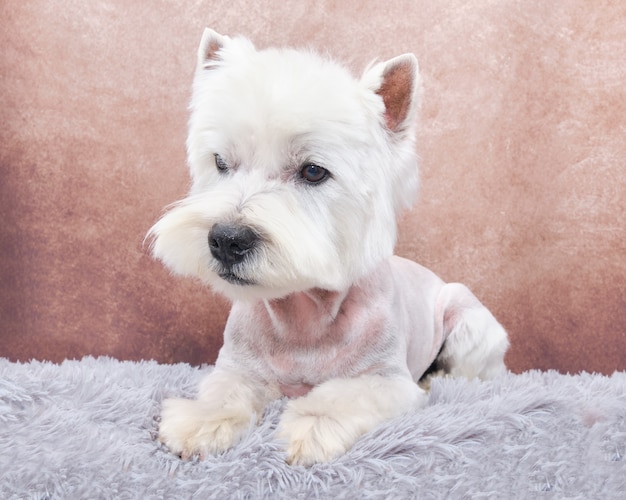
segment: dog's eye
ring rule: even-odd
[[[330,175],[329,171],[320,166],[313,164],[309,163],[304,165],[301,169],[300,174],[303,180],[310,184],[318,184],[326,180]]]
[[[216,167],[219,172],[222,173],[228,171],[228,165],[226,162],[219,154],[215,153],[214,155]]]

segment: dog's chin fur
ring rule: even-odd
[[[385,123],[383,99],[376,92],[381,85],[386,64],[373,65],[360,79],[353,78],[346,69],[311,52],[286,49],[255,50],[247,39],[221,37],[222,49],[208,56],[211,46],[201,46],[193,90],[187,147],[192,186],[188,197],[172,207],[150,231],[153,254],[178,274],[196,277],[230,299],[255,298],[274,298],[313,288],[344,290],[393,254],[396,235],[397,214],[412,202],[419,180],[413,142],[416,99],[412,99],[402,126],[392,133]],[[206,239],[213,224],[227,222],[249,226],[262,236],[262,244],[224,280],[221,266],[210,253]],[[300,168],[310,162],[329,170],[330,177],[318,185],[307,184],[300,176]],[[228,171],[220,172],[216,167],[216,153],[228,164]],[[415,79],[412,91],[416,94],[419,84]],[[405,58],[416,67],[415,58]]]

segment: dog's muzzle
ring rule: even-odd
[[[235,274],[233,267],[243,262],[246,257],[249,256],[256,246],[260,241],[259,235],[249,227],[240,225],[224,223],[215,223],[211,229],[208,236],[208,243],[212,255],[223,267],[223,271],[219,273],[222,278],[230,282],[241,284],[248,284],[247,280]]]

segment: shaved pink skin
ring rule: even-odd
[[[240,301],[234,303],[225,331],[224,345],[216,364],[218,368],[249,372],[252,377],[261,379],[270,388],[292,398],[304,395],[315,386],[330,379],[353,377],[360,375],[406,375],[417,381],[434,360],[445,340],[443,308],[437,302],[445,283],[429,270],[411,261],[394,256],[345,292],[314,290],[292,294],[282,299],[252,302]]]

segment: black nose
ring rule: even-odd
[[[252,251],[259,239],[258,234],[248,227],[239,225],[223,223],[216,223],[211,229],[208,236],[209,247],[212,255],[226,267],[231,267],[236,264],[242,262],[248,253]]]

